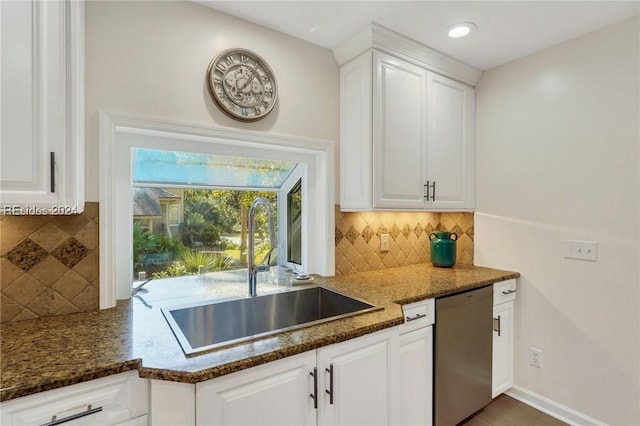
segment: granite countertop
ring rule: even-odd
[[[176,304],[176,300],[164,301],[154,299],[154,285],[159,286],[160,281],[148,283],[145,294],[127,301],[119,301],[115,308],[89,313],[74,314],[3,324],[0,329],[0,361],[1,379],[0,402],[51,389],[131,370],[138,370],[140,377],[189,383],[196,383],[264,363],[401,324],[403,320],[401,305],[417,301],[451,294],[520,276],[515,272],[459,264],[452,268],[436,268],[427,263],[332,277],[316,277],[312,285],[320,285],[369,302],[384,309],[234,345],[191,357],[185,355],[160,311],[161,306]]]

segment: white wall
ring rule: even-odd
[[[515,384],[611,425],[640,425],[640,93],[640,19],[634,18],[485,72],[477,88],[477,212],[475,216],[475,264],[519,271],[522,275],[516,306]],[[568,238],[598,241],[598,261],[594,263],[563,258],[563,240]],[[528,364],[528,350],[533,346],[543,351],[544,362],[542,370]]]
[[[218,12],[198,4],[184,1],[168,2],[91,1],[86,4],[86,200],[98,202],[98,109],[219,126],[224,126],[337,141],[339,137],[339,68],[331,51]],[[244,123],[233,120],[220,111],[209,95],[206,84],[206,71],[211,60],[219,51],[233,47],[247,48],[259,54],[270,64],[277,78],[279,93],[278,103],[269,116],[255,123]]]

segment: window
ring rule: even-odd
[[[170,150],[139,148],[133,148],[134,164],[133,181],[137,184],[149,183],[159,185],[189,185],[195,187],[233,188],[246,189],[275,189],[280,188],[296,164],[290,161],[268,160],[248,157]]]
[[[169,206],[169,225],[172,226],[179,226],[182,221],[181,214],[181,206],[178,204],[174,204]]]
[[[287,198],[288,215],[286,219],[287,221],[287,261],[299,265],[302,263],[302,180],[300,179],[288,193]]]
[[[149,277],[159,279],[200,275],[225,270],[244,270],[247,266],[248,238],[248,211],[253,201],[260,196],[271,203],[277,221],[278,206],[286,202],[288,207],[284,211],[287,227],[279,230],[277,237],[287,249],[287,259],[271,256],[272,249],[269,245],[268,221],[263,208],[256,212],[255,261],[262,264],[269,260],[272,265],[284,265],[289,261],[302,268],[302,178],[296,173],[297,180],[293,189],[288,189],[289,178],[299,165],[294,162],[243,157],[141,148],[134,148],[132,194],[134,206],[132,220],[134,224],[132,243],[134,260],[132,278]],[[151,224],[146,230],[135,228],[143,217]],[[291,259],[292,247],[295,258]]]
[[[138,148],[146,149],[289,162],[298,164],[295,170],[303,175],[302,188],[304,196],[302,200],[302,264],[305,272],[334,275],[334,247],[333,243],[334,221],[334,203],[333,194],[334,184],[333,143],[325,141],[259,132],[201,126],[163,120],[135,117],[125,114],[100,112],[100,217],[101,221],[100,238],[100,307],[105,308],[114,306],[117,299],[125,299],[131,297],[130,285],[133,263],[131,238],[134,225],[132,221],[135,153]],[[285,247],[280,245],[278,253],[278,259],[287,259]],[[282,213],[279,218],[279,229],[286,229]],[[179,189],[167,182],[162,188]],[[277,207],[280,212],[287,207],[285,202]],[[185,210],[181,212],[184,223]],[[284,190],[273,188],[277,193]]]

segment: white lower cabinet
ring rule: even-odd
[[[193,426],[196,424],[195,397],[196,384],[177,382],[162,380],[150,380],[150,398],[149,425],[156,426]]]
[[[398,374],[396,368],[397,364],[398,330],[393,328],[318,349],[317,356],[318,371],[320,375],[319,386],[320,401],[318,409],[318,425],[389,425],[396,424],[397,395],[394,391],[397,387]]]
[[[57,424],[63,423],[67,425],[130,425],[147,425],[146,415],[148,411],[148,381],[138,377],[138,371],[132,371],[44,392],[4,402],[0,406],[0,423],[4,426],[23,426]]]
[[[142,379],[133,371],[11,400],[0,404],[0,424],[7,426],[43,425],[66,419],[65,424],[74,425],[152,426],[227,425],[362,425],[431,424],[432,330],[433,308],[431,303],[428,316],[413,310],[411,316],[419,320],[251,368],[197,384]]]
[[[494,284],[494,300],[493,315],[494,321],[493,344],[492,367],[492,399],[509,389],[513,386],[513,362],[514,340],[514,305],[516,286],[516,279],[512,279]]]
[[[396,424],[393,391],[395,387],[394,381],[398,379],[394,366],[397,347],[398,329],[392,328],[301,354],[197,384],[196,389],[196,425],[385,425]]]
[[[196,384],[196,425],[291,425],[310,426],[315,425],[316,421],[313,399],[309,396],[313,393],[313,379],[311,375],[316,365],[316,356],[315,351],[308,352],[204,382]]]
[[[399,425],[431,425],[433,421],[433,328],[435,309],[434,300],[430,299],[402,306],[405,317],[405,324],[400,327],[399,356],[399,370],[400,384],[398,389],[399,411]]]
[[[431,425],[433,420],[433,327],[429,326],[400,336],[400,378],[399,397],[400,405],[399,409],[401,425]]]

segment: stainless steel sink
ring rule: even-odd
[[[231,344],[290,330],[375,310],[382,309],[361,300],[355,299],[321,287],[309,288],[253,297],[214,302],[210,301],[161,309],[172,330],[179,342],[185,354],[189,355]]]

